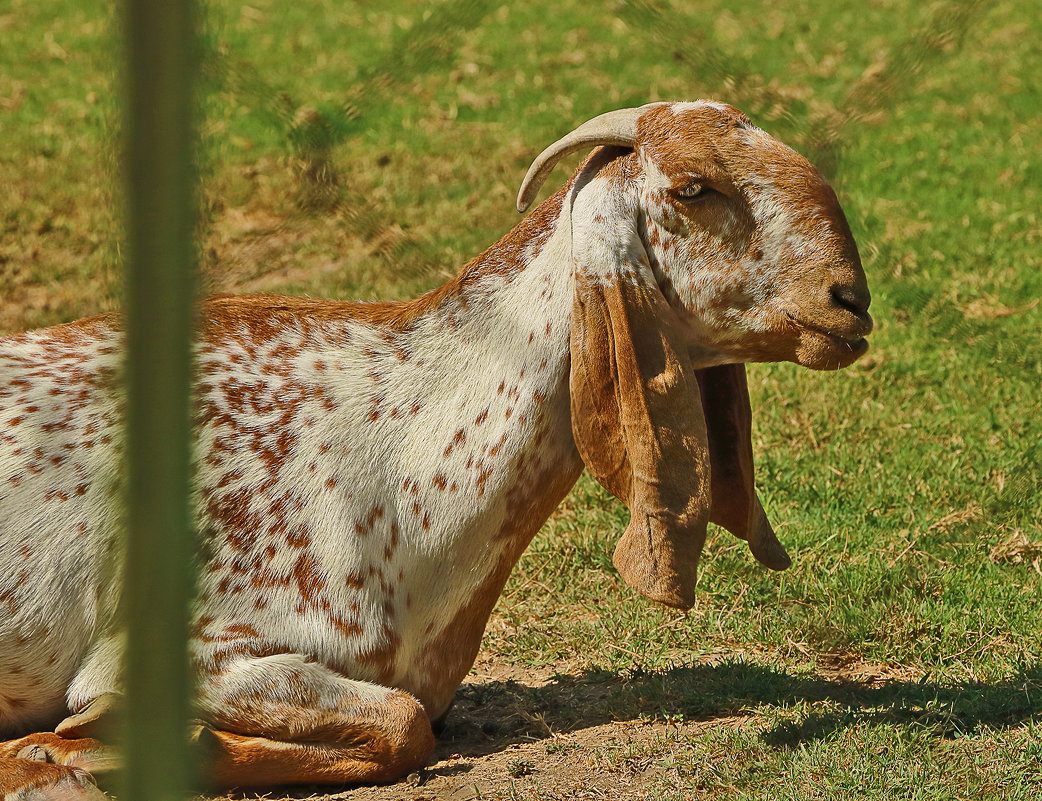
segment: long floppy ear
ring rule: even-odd
[[[684,610],[693,606],[695,579],[710,512],[710,458],[697,381],[685,348],[677,339],[678,320],[658,286],[637,232],[636,211],[615,204],[612,208],[586,209],[581,236],[573,237],[575,272],[570,346],[571,358],[570,384],[572,429],[577,448],[593,477],[628,506],[632,518],[616,548],[613,561],[626,583],[650,599]],[[604,160],[594,156],[576,186]]]
[[[748,542],[751,552],[760,563],[773,570],[782,570],[790,566],[791,560],[767,519],[754,487],[752,442],[751,437],[751,410],[745,365],[733,364],[696,370],[706,425],[711,469],[712,506],[710,520]]]
[[[674,345],[669,329],[670,310],[659,289],[637,270],[636,280],[623,274],[602,282],[576,275],[571,334],[571,405],[573,437],[584,462],[594,478],[628,506],[632,518],[614,552],[613,561],[626,583],[650,599],[685,610],[693,605],[697,566],[704,542],[710,510],[710,465],[706,431],[696,381],[684,350]]]

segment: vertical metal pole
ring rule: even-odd
[[[190,775],[187,745],[189,682],[186,649],[193,549],[188,504],[189,468],[189,403],[194,187],[191,152],[196,39],[190,0],[127,0],[125,21],[126,73],[126,144],[128,268],[125,301],[127,337],[127,553],[124,607],[127,616],[125,778],[120,797],[129,801],[186,799]]]

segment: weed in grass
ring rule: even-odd
[[[507,766],[507,772],[513,778],[519,778],[530,775],[534,772],[534,763],[529,760],[518,758],[510,761]]]

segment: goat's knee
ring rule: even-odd
[[[329,724],[302,737],[300,743],[201,727],[195,734],[209,767],[211,781],[222,787],[258,787],[299,783],[318,784],[379,783],[398,779],[423,766],[431,755],[435,742],[428,717],[419,702],[404,693],[392,693],[387,702],[366,719],[344,719],[339,726]]]
[[[224,786],[258,786],[299,783],[371,783],[396,779],[424,764],[435,747],[429,718],[418,700],[406,692],[346,678],[299,655],[283,654],[240,661],[209,677],[201,685],[200,711],[209,728],[198,733],[199,744],[209,751],[213,780]]]
[[[373,746],[380,751],[375,762],[388,765],[386,775],[375,781],[400,777],[423,766],[429,758],[435,747],[435,739],[429,718],[421,704],[413,697],[404,693],[393,693],[388,697],[385,711],[387,716],[382,722],[383,730],[373,732]]]

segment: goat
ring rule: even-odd
[[[750,405],[744,362],[788,360],[825,371],[849,365],[867,349],[869,292],[854,241],[833,190],[809,162],[721,102],[652,103],[605,114],[578,127],[538,156],[521,186],[517,206],[523,213],[558,160],[575,151],[593,150],[566,184],[446,284],[411,302],[358,303],[271,296],[216,296],[203,304],[195,359],[193,508],[201,542],[190,652],[196,683],[194,702],[213,780],[222,787],[393,780],[426,763],[437,727],[476,656],[487,620],[515,562],[585,468],[632,512],[613,559],[624,581],[650,599],[685,610],[693,604],[696,569],[709,521],[747,540],[755,558],[773,570],[790,564],[754,492]],[[0,772],[33,776],[32,765],[72,782],[112,757],[93,735],[120,697],[120,334],[117,319],[106,315],[16,336],[0,342],[0,725],[9,736],[35,732],[0,745]],[[27,779],[0,779],[0,790],[15,794]]]

